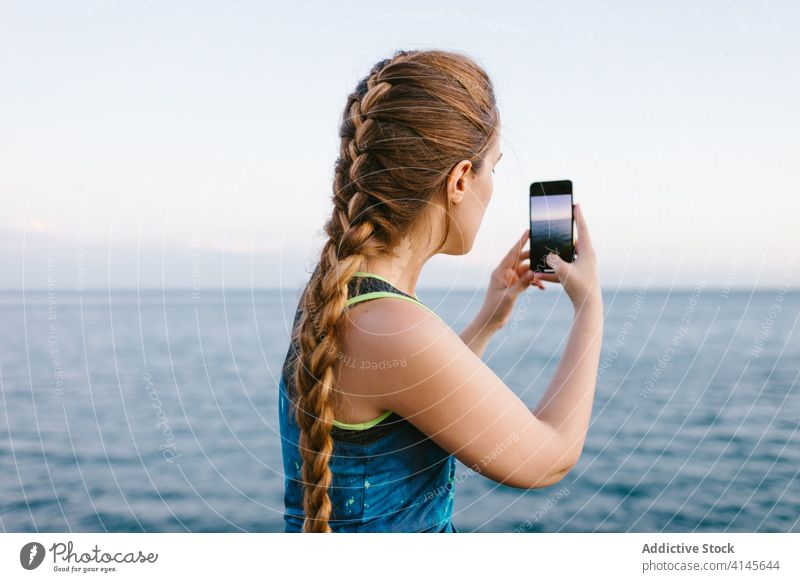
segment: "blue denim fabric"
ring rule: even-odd
[[[328,491],[332,504],[332,513],[329,524],[333,532],[457,532],[451,521],[455,489],[455,459],[404,418],[394,413],[372,427],[357,431],[333,426],[334,448],[329,464],[332,474],[332,484]],[[295,409],[287,389],[287,378],[291,378],[287,364],[293,355],[291,346],[279,384],[279,410],[283,465],[285,474],[284,517],[286,533],[302,531],[304,517],[303,504],[302,462],[298,446],[299,428],[295,419]],[[387,283],[370,279],[370,290],[389,288],[403,294]]]

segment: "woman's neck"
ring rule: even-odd
[[[399,290],[409,295],[414,296],[422,265],[410,257],[407,261],[403,258],[393,257],[374,257],[368,260],[362,271],[382,277],[388,281]]]
[[[419,276],[423,267],[431,257],[439,251],[434,246],[434,241],[438,240],[439,231],[423,220],[417,228],[401,237],[399,241],[393,246],[388,254],[368,258],[362,271],[381,276],[402,292],[414,296]]]

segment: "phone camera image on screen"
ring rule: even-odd
[[[538,182],[531,185],[530,202],[530,252],[531,269],[540,272],[553,272],[544,259],[550,251],[556,253],[565,261],[572,262],[574,257],[573,208],[572,188],[571,181],[558,181],[556,182]]]

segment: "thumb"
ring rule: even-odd
[[[561,278],[566,275],[569,268],[567,264],[558,254],[550,252],[546,257],[546,261],[549,266],[554,270],[557,275]]]
[[[523,291],[529,288],[536,275],[535,271],[528,269],[523,275],[518,278],[517,284],[517,288]]]

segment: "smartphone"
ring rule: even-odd
[[[560,181],[535,182],[530,185],[529,207],[530,217],[530,269],[537,272],[552,273],[553,269],[547,265],[545,258],[549,252],[554,252],[567,262],[573,262],[575,253],[574,234],[574,212],[571,180],[558,180]]]

